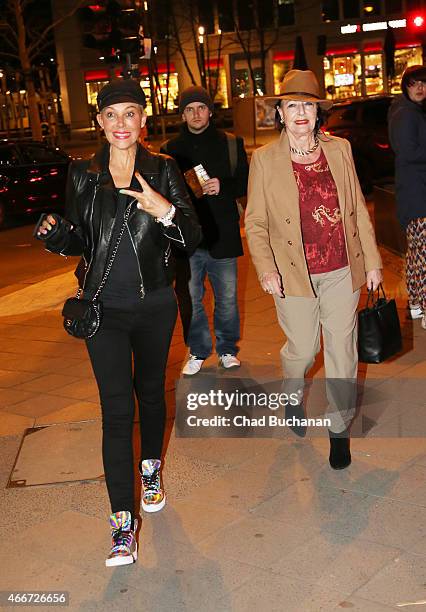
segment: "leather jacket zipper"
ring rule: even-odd
[[[133,239],[127,222],[126,225],[129,236],[136,258],[138,266],[140,277],[140,291],[141,298],[142,300],[145,296],[145,292],[141,270],[139,259],[137,253]],[[126,210],[127,211],[136,200],[134,200],[134,201],[130,203]]]
[[[91,206],[90,221],[90,225],[93,232],[93,219],[94,203],[96,195],[98,190],[99,182],[99,176],[98,174],[98,179],[96,183],[92,200]],[[87,275],[88,273],[93,260],[93,257],[94,245],[92,244],[91,254],[90,259],[86,267],[85,273],[82,285],[82,290],[84,290],[86,282]]]

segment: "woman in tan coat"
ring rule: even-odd
[[[330,464],[335,470],[347,467],[351,460],[348,427],[354,412],[354,394],[358,363],[357,346],[357,308],[361,286],[366,282],[368,287],[377,288],[382,279],[382,265],[372,226],[356,174],[349,141],[340,138],[327,136],[320,131],[322,112],[331,106],[331,102],[320,98],[318,80],[312,71],[291,70],[284,78],[281,99],[277,108],[283,129],[280,138],[254,152],[251,163],[245,227],[249,248],[263,290],[273,295],[279,323],[288,339],[281,351],[284,373],[289,385],[293,384],[302,398],[304,377],[313,364],[320,347],[320,337],[322,331],[330,417]]]

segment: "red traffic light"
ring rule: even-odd
[[[424,26],[425,22],[425,18],[421,15],[417,15],[412,19],[414,26],[421,28],[420,27]]]

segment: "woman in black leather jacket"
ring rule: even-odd
[[[107,566],[131,564],[137,556],[132,437],[134,409],[133,388],[139,403],[141,446],[140,474],[142,481],[142,508],[149,513],[161,510],[166,502],[160,475],[166,412],[164,393],[165,372],[168,353],[177,313],[176,299],[172,286],[173,274],[171,244],[190,253],[201,240],[201,232],[181,175],[174,161],[166,156],[152,154],[138,144],[140,132],[146,121],[144,93],[138,83],[128,80],[117,80],[106,85],[98,95],[98,119],[108,142],[90,161],[72,161],[68,178],[65,218],[49,214],[38,229],[38,237],[45,240],[47,250],[61,254],[83,256],[76,271],[83,298],[91,299],[98,289],[120,232],[124,228],[120,245],[101,295],[103,316],[100,328],[86,343],[100,393],[103,424],[103,457],[105,477],[111,504],[112,549],[106,561]]]

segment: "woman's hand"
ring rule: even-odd
[[[120,189],[120,193],[123,193],[129,195],[138,201],[137,207],[142,210],[143,210],[155,218],[162,218],[168,213],[171,207],[171,203],[161,194],[155,191],[144,179],[139,172],[135,172],[135,175],[143,191],[141,192],[128,189]]]
[[[284,297],[284,293],[283,289],[280,274],[276,271],[271,272],[266,272],[261,275],[259,279],[263,290],[270,294],[274,294],[280,297]]]
[[[382,270],[380,269],[375,269],[368,272],[367,271],[366,280],[367,288],[368,290],[372,289],[374,292],[378,287],[383,281],[383,277]]]
[[[51,215],[47,215],[44,219],[39,228],[37,233],[45,235],[50,231],[56,226],[56,222],[55,218]]]

